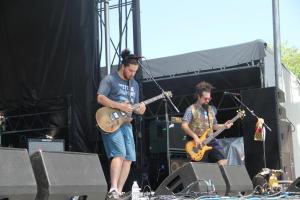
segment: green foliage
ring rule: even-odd
[[[295,47],[291,47],[286,44],[286,43],[281,46],[281,59],[285,66],[296,75],[299,80],[300,78],[300,51],[299,49]]]

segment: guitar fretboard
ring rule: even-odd
[[[218,136],[221,132],[225,130],[225,127],[223,127],[217,130],[217,131],[212,134],[209,135],[203,142],[204,145],[206,145],[213,139]],[[240,114],[239,115],[238,113],[234,118],[229,121],[233,123],[242,116]]]
[[[161,94],[151,98],[144,101],[142,102],[146,105],[149,104],[160,99],[164,98],[166,96],[170,97],[172,95],[171,92],[166,92],[165,94]],[[139,102],[138,104],[134,104],[133,107],[134,110],[139,108],[140,104]]]
[[[154,97],[144,101],[142,102],[146,105],[158,100],[164,98],[164,95],[162,94],[159,95]]]

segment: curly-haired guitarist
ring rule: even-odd
[[[230,121],[228,121],[224,124],[218,124],[216,118],[216,107],[209,105],[211,98],[211,91],[214,87],[209,83],[204,81],[196,84],[196,95],[197,101],[186,109],[185,113],[182,119],[182,123],[181,127],[187,135],[191,137],[194,141],[195,146],[200,149],[206,147],[206,144],[203,144],[203,140],[201,140],[201,135],[209,131],[216,130],[224,128],[228,129],[234,124]],[[192,160],[214,163],[216,162],[220,165],[227,165],[227,160],[222,152],[222,148],[216,139],[214,139],[207,145],[213,148],[205,152],[204,156],[198,160],[191,157]],[[195,154],[196,156],[199,155],[192,151],[191,155]],[[194,151],[196,148],[190,148]]]

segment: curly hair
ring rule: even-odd
[[[197,97],[198,95],[202,96],[203,94],[203,92],[208,92],[210,93],[213,88],[214,90],[214,88],[210,83],[203,81],[199,83],[198,83],[195,88],[196,89],[195,96]]]

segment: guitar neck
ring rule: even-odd
[[[154,97],[146,100],[140,103],[134,104],[133,107],[134,110],[138,109],[141,103],[144,103],[146,105],[158,100],[164,98],[164,95],[162,94],[159,95]]]
[[[154,97],[146,100],[142,102],[146,105],[149,104],[160,99],[164,98],[164,95],[162,94],[159,95]]]
[[[223,127],[219,129],[215,132],[214,133],[209,135],[209,137],[208,137],[203,141],[204,145],[207,145],[211,140],[215,138],[222,132],[226,129],[224,125]],[[232,123],[234,123],[236,120],[240,118],[240,117],[241,116],[237,115],[229,121]]]
[[[164,98],[166,96],[164,94],[160,94],[160,95],[153,97],[142,102],[146,105],[149,104],[160,99]],[[133,110],[135,110],[139,108],[140,104],[141,103],[138,103],[133,105]]]

